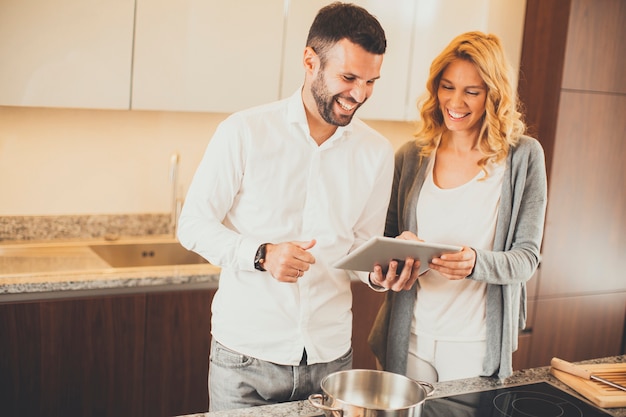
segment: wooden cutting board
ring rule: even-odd
[[[597,381],[589,380],[551,368],[549,372],[561,381],[598,406],[604,408],[626,407],[626,392]],[[619,363],[615,364],[600,364],[578,365],[587,369],[597,376],[615,383],[626,386],[626,363]]]

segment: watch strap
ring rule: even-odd
[[[265,261],[267,245],[267,243],[262,243],[257,250],[254,260],[254,268],[257,270],[262,271],[266,271],[266,269],[262,266]]]

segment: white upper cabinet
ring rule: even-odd
[[[0,105],[118,109],[128,109],[129,104],[132,51],[134,0],[60,0],[52,1],[30,0],[0,0]]]
[[[157,110],[231,112],[278,99],[282,59],[282,43],[285,18],[285,0],[137,0],[135,46],[134,51],[132,109]]]
[[[304,76],[302,60],[308,30],[318,10],[331,0],[57,0],[53,2],[32,0],[0,0],[0,105],[74,107],[115,109],[225,112],[229,113],[289,96],[302,84]],[[416,100],[423,92],[431,60],[457,35],[470,29],[494,33],[501,37],[516,76],[520,58],[526,0],[474,0],[353,0],[378,18],[386,32],[388,44],[379,79],[369,100],[358,112],[359,118],[383,120],[417,120]]]

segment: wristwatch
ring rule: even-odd
[[[266,251],[267,243],[262,243],[257,250],[254,260],[254,266],[256,270],[262,271],[266,271],[266,270],[263,266],[264,261],[265,263]]]

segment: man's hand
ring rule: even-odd
[[[412,258],[407,258],[401,262],[395,260],[391,261],[386,272],[380,265],[375,265],[373,272],[370,272],[369,278],[372,284],[384,288],[397,292],[411,289],[419,276],[420,261]],[[414,233],[406,231],[395,238],[402,240],[409,240],[422,241]]]
[[[277,244],[268,244],[266,248],[266,255],[263,267],[276,279],[281,282],[295,282],[309,270],[311,264],[315,263],[315,258],[308,250],[315,246],[317,240],[313,239],[309,241],[297,241],[285,242]]]
[[[411,289],[418,277],[420,264],[419,260],[415,260],[412,258],[406,258],[404,262],[399,262],[396,260],[391,261],[386,272],[385,273],[380,265],[375,265],[373,272],[370,272],[369,278],[372,284],[397,292]]]

